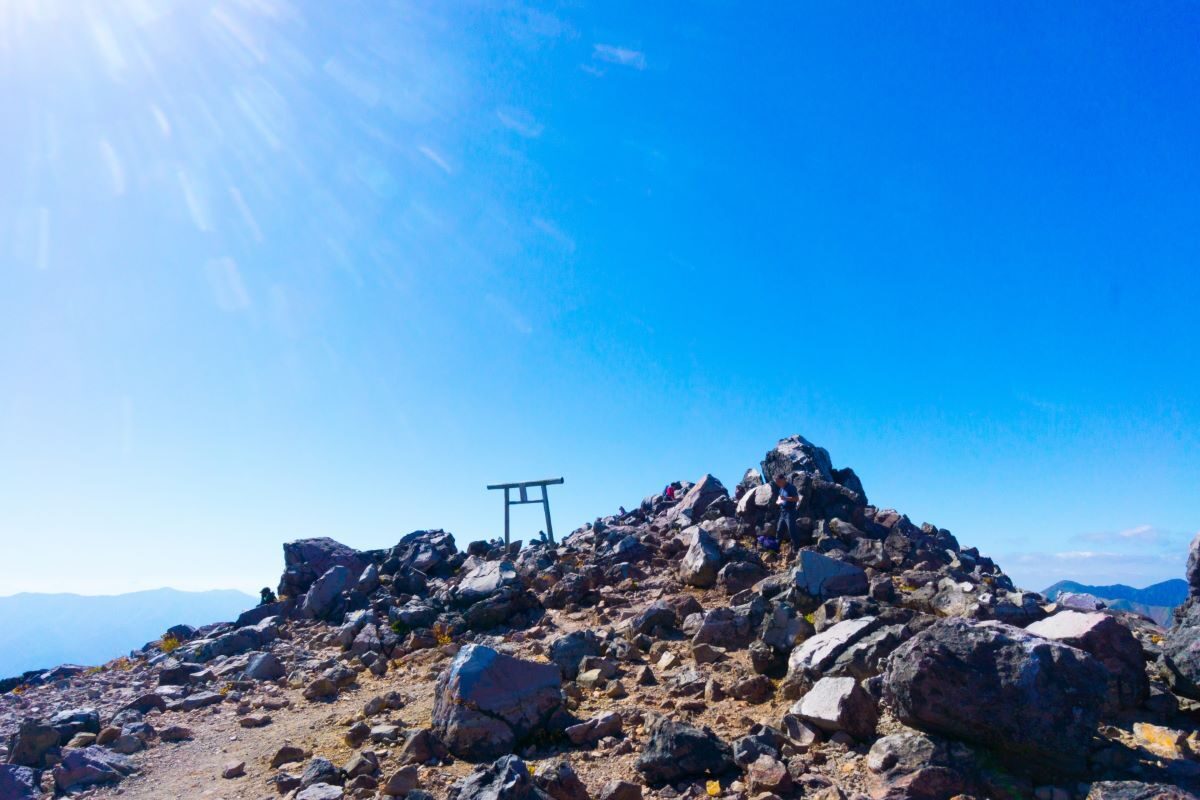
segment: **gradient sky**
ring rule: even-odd
[[[1020,584],[1039,589],[1060,578],[1142,585],[1182,574],[1187,541],[1200,529],[1200,50],[1200,6],[1184,3],[721,3],[672,4],[268,0],[5,0],[0,7],[0,496],[0,591],[118,592],[159,586],[254,589],[277,581],[283,540],[327,534],[360,548],[389,546],[410,529],[445,526],[464,542],[501,532],[501,499],[485,483],[564,475],[550,498],[560,534],[680,479],[712,472],[731,486],[779,437],[800,432],[858,471],[873,502],[940,525],[995,557]],[[536,505],[513,515],[518,534],[543,527]]]

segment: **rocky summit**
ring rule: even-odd
[[[177,626],[135,652],[98,667],[62,667],[4,682],[0,708],[0,800],[70,795],[98,798],[389,798],[473,800],[882,799],[1009,798],[1120,800],[1193,797],[1200,781],[1200,539],[1193,543],[1187,574],[1191,594],[1168,630],[1135,613],[1064,605],[1016,587],[995,562],[944,529],[871,504],[857,475],[801,436],[782,439],[731,491],[710,473],[646,497],[634,510],[594,520],[556,544],[459,543],[445,530],[416,530],[387,550],[357,551],[329,538],[286,543],[277,601],[248,610],[233,621],[201,627]],[[788,477],[800,494],[797,527],[802,547],[764,550],[778,518],[776,475]]]

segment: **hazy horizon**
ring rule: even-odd
[[[167,584],[189,589],[275,585],[285,540],[328,535],[358,549],[388,547],[412,529],[446,528],[462,543],[502,533],[501,499],[486,484],[563,475],[549,496],[559,535],[675,481],[713,472],[730,487],[782,437],[799,432],[859,473],[871,502],[935,524],[992,557],[1021,585],[1040,589],[1058,580],[1144,585],[1183,575],[1188,542],[1200,528],[1200,337],[1193,332],[1200,299],[1200,53],[1194,45],[1200,6],[976,4],[763,7],[713,1],[680,11],[623,2],[563,5],[515,0],[337,5],[314,1],[9,0],[0,14],[0,87],[7,106],[0,155],[10,168],[0,192],[0,534],[0,590],[116,592]],[[535,506],[514,512],[514,535],[531,537],[544,525]]]

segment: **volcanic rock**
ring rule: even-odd
[[[555,666],[522,660],[498,652],[486,646],[471,644],[461,649],[450,666],[438,680],[433,715],[433,730],[455,756],[473,761],[490,759],[510,752],[528,737],[545,728],[562,705],[559,670]]]
[[[1064,774],[1080,774],[1085,770],[1089,744],[1105,699],[1108,673],[1090,654],[1001,623],[946,619],[935,623],[899,647],[891,656],[884,678],[884,693],[904,724],[990,747],[1010,763],[1028,767],[1035,775],[1059,778]]]

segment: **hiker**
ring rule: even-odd
[[[274,592],[268,587],[263,587],[260,592],[260,605],[265,605],[277,602],[277,598]]]
[[[775,476],[774,482],[778,490],[778,497],[777,502],[780,507],[780,515],[777,527],[777,536],[781,542],[787,542],[793,551],[800,546],[798,535],[796,517],[799,498],[799,493],[795,486],[790,482],[785,474],[781,473]]]
[[[664,495],[667,501],[675,501],[675,489],[673,484],[668,484],[664,490]]]

